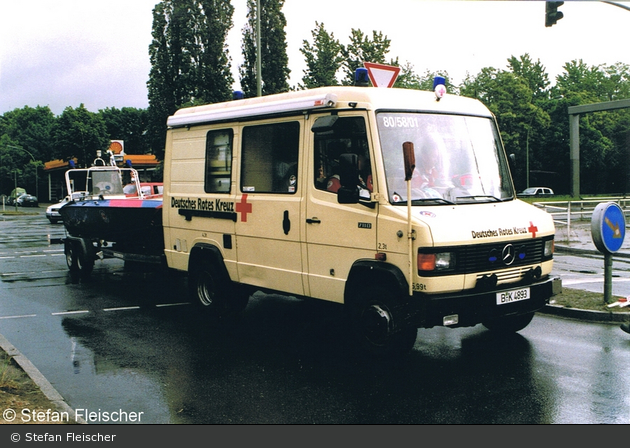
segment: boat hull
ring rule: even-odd
[[[96,240],[100,243],[110,243],[122,247],[143,249],[156,252],[160,252],[163,248],[162,207],[162,200],[129,198],[127,199],[96,199],[71,202],[62,207],[59,211],[63,219],[64,225],[68,233],[73,237]]]

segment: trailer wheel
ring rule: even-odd
[[[248,302],[249,295],[239,292],[234,284],[228,279],[221,275],[214,264],[210,261],[204,260],[196,267],[190,270],[189,275],[189,290],[191,298],[200,309],[221,319],[233,319],[239,317],[246,307]]]
[[[405,322],[406,316],[393,293],[387,288],[378,286],[373,288],[366,289],[351,302],[349,311],[350,323],[354,339],[358,342],[360,348],[368,354],[380,357],[405,354],[412,349],[417,337],[417,328],[409,325]]]
[[[90,275],[94,266],[94,261],[93,254],[90,250],[92,247],[91,242],[86,241],[85,245],[87,250],[83,250],[83,246],[80,241],[66,240],[64,244],[64,252],[66,259],[67,266],[72,273],[79,273],[83,276],[86,277]]]
[[[77,257],[74,243],[67,239],[64,243],[64,253],[66,261],[68,267],[71,272],[78,272],[78,268]]]
[[[515,333],[525,328],[532,320],[534,316],[534,312],[518,315],[501,317],[485,321],[482,324],[488,329],[495,332],[506,333]]]

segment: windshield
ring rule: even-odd
[[[489,118],[442,114],[381,112],[377,115],[380,141],[387,181],[389,202],[405,204],[407,199],[403,153],[403,143],[413,143],[415,166],[411,181],[411,198],[415,203],[432,204],[482,202],[512,199],[514,195],[508,167],[493,121]]]

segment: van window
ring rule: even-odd
[[[230,128],[225,130],[209,131],[207,135],[206,146],[205,178],[204,189],[206,193],[229,193],[231,184],[232,156],[233,131]]]
[[[315,128],[315,149],[314,153],[315,179],[315,188],[336,193],[341,185],[339,179],[339,158],[341,154],[357,154],[359,162],[359,187],[367,191],[372,191],[369,151],[365,123],[363,117],[339,117],[334,123],[331,130],[319,133]]]
[[[248,126],[243,129],[241,188],[242,192],[283,193],[295,193],[297,189],[297,167],[299,147],[299,122],[286,122],[262,125]]]

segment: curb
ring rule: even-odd
[[[630,321],[630,314],[578,309],[576,308],[568,308],[560,306],[548,304],[538,312],[540,313],[573,319],[591,322],[610,323],[618,324]],[[573,248],[568,246],[560,245],[555,245],[555,251],[578,255],[598,255],[603,256],[602,252],[595,249]],[[630,253],[615,253],[612,257],[630,258]]]
[[[630,313],[618,313],[570,308],[554,305],[547,305],[542,309],[538,311],[542,313],[546,314],[592,322],[611,323],[625,323],[630,321]],[[562,245],[555,245],[555,251],[578,255],[596,255],[603,256],[602,252],[595,249],[574,248]],[[613,257],[626,258],[630,258],[630,253],[620,253],[618,252],[613,254]]]
[[[630,313],[619,313],[600,311],[578,309],[576,308],[568,308],[556,305],[547,305],[538,311],[539,313],[590,322],[609,323],[618,324],[630,322]]]
[[[603,256],[603,253],[595,249],[574,248],[569,246],[560,245],[556,244],[555,247],[555,251],[560,252],[579,255],[581,254],[592,255],[596,255]],[[615,259],[615,257],[622,258],[630,258],[630,253],[615,252],[617,253],[612,254]]]
[[[56,406],[58,411],[63,412],[73,416],[74,422],[78,424],[87,424],[87,422],[81,418],[77,419],[75,413],[65,401],[61,395],[34,365],[14,346],[0,333],[0,346],[22,369],[34,382],[51,402]]]

